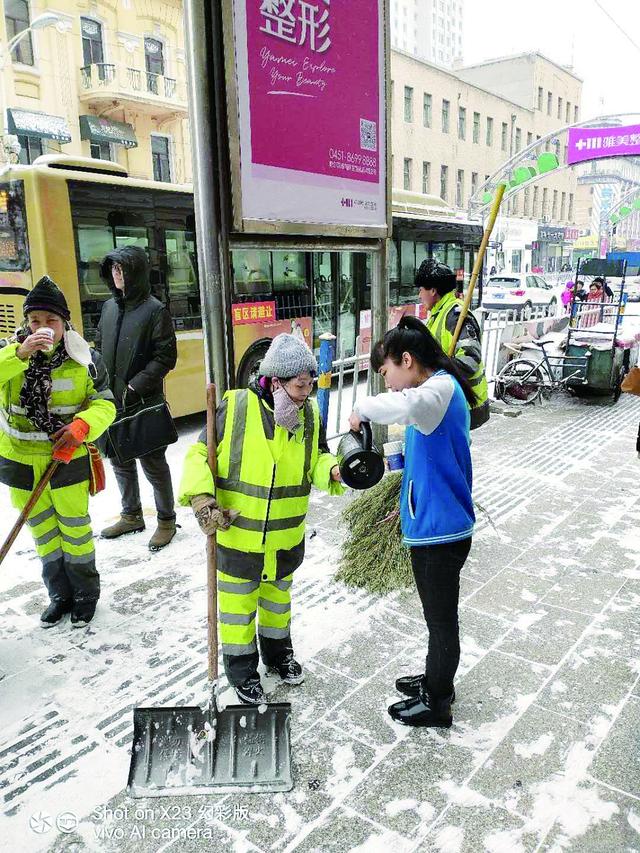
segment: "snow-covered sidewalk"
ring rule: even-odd
[[[6,850],[111,851],[418,851],[640,850],[640,494],[635,442],[640,404],[624,395],[620,403],[575,401],[561,395],[515,419],[497,416],[474,436],[475,498],[490,514],[492,525],[482,516],[462,581],[462,659],[457,679],[454,724],[450,730],[410,730],[391,723],[385,707],[398,698],[393,687],[396,676],[418,670],[424,661],[425,633],[418,597],[412,589],[382,599],[345,588],[331,579],[340,559],[340,514],[345,500],[314,494],[309,521],[308,556],[294,583],[294,642],[307,676],[303,686],[287,689],[265,680],[271,699],[292,701],[295,789],[288,794],[130,800],[126,793],[133,706],[205,703],[206,695],[206,612],[204,542],[189,511],[178,510],[179,534],[166,550],[152,556],[145,545],[153,529],[152,493],[141,477],[148,531],[116,541],[96,541],[104,592],[93,624],[73,631],[68,622],[44,632],[37,623],[46,598],[28,531],[21,534],[0,575],[0,786],[2,794],[1,848]],[[108,491],[94,500],[91,512],[96,532],[119,513],[117,490],[111,475]],[[181,441],[169,450],[176,488],[184,452],[199,430],[198,418],[181,424]],[[5,534],[14,518],[3,486],[0,534]]]

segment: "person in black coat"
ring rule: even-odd
[[[148,260],[145,251],[141,247],[128,246],[111,252],[101,262],[101,275],[113,292],[113,297],[104,303],[98,327],[96,347],[101,353],[110,376],[110,385],[120,415],[125,408],[134,411],[142,405],[153,405],[164,401],[163,378],[175,367],[177,359],[177,342],[170,314],[160,301],[151,295]],[[158,550],[168,544],[176,533],[174,499],[169,466],[165,457],[165,447],[140,457],[140,461],[144,474],[153,487],[159,526],[149,541],[149,550]],[[136,460],[121,465],[112,457],[112,465],[122,498],[122,510],[120,519],[101,533],[104,538],[115,538],[124,534],[142,531],[145,527],[140,498]],[[112,448],[107,448],[107,454],[113,456]]]

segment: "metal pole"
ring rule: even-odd
[[[389,283],[387,272],[387,239],[382,239],[379,243],[378,249],[373,253],[371,297],[372,333],[371,350],[377,341],[384,337],[388,327]],[[374,439],[379,444],[386,442],[388,435],[388,427],[384,425],[374,425]],[[372,377],[372,393],[376,394],[384,391],[384,383],[381,377],[377,374]]]
[[[220,200],[216,183],[220,159],[216,122],[222,105],[214,103],[213,45],[211,11],[213,5],[202,3],[197,0],[185,0],[185,25],[189,103],[190,107],[195,217],[207,381],[215,383],[220,397],[228,387],[225,348],[225,318],[223,294],[222,265],[220,254]]]

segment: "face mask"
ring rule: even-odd
[[[84,366],[92,373],[93,365],[90,347],[83,337],[73,329],[66,329],[63,337],[65,349],[71,359]]]
[[[274,417],[276,424],[286,429],[290,432],[294,432],[300,426],[299,415],[299,409],[295,402],[292,400],[284,388],[281,386],[273,390],[274,408]]]

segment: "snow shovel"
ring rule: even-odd
[[[128,789],[132,798],[190,795],[248,790],[256,793],[289,791],[293,788],[290,754],[291,703],[276,703],[258,706],[236,705],[219,710],[217,704],[218,660],[216,559],[216,536],[207,536],[208,616],[208,670],[211,692],[208,707],[134,708],[134,729]],[[215,419],[216,403],[215,386],[211,383],[207,389],[207,432],[208,464],[216,481],[216,457]]]

